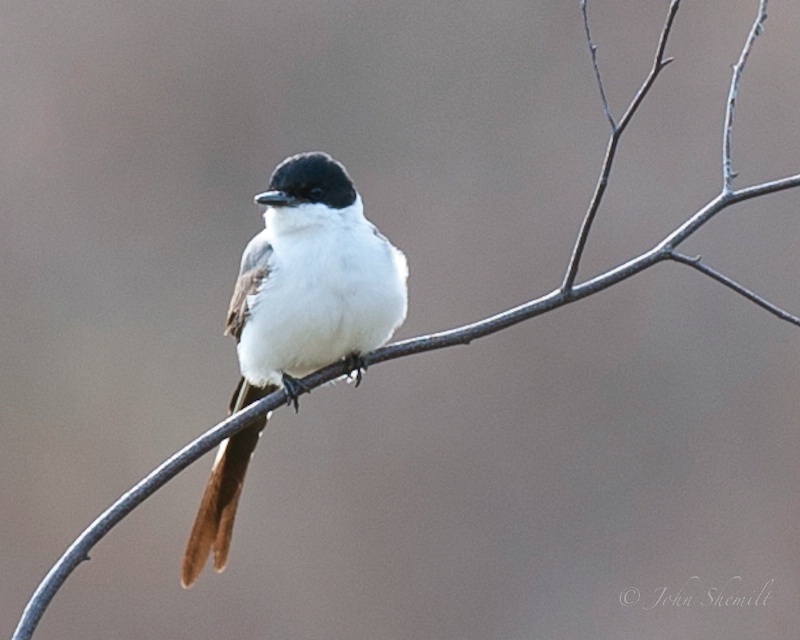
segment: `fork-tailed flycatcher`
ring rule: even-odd
[[[229,406],[232,414],[283,386],[296,407],[297,379],[345,357],[358,364],[360,356],[386,343],[407,315],[406,258],[364,217],[362,200],[344,166],[325,153],[315,152],[292,156],[280,163],[272,174],[267,191],[255,197],[255,202],[265,206],[265,228],[249,242],[244,252],[224,331],[236,339],[241,378]],[[212,550],[217,572],[226,567],[235,514],[249,461],[266,422],[265,418],[234,435],[220,445],[189,539],[183,561],[181,581],[187,589],[198,579]]]

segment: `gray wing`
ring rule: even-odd
[[[259,235],[252,239],[246,248],[242,258],[239,277],[236,282],[227,317],[224,334],[233,336],[238,342],[249,315],[248,296],[255,294],[269,275],[269,261],[273,250],[271,245]]]

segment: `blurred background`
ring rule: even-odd
[[[324,149],[346,164],[363,195],[369,217],[407,254],[411,266],[409,319],[396,337],[405,338],[471,322],[544,294],[558,286],[599,169],[608,134],[586,45],[578,2],[452,0],[420,2],[238,0],[230,2],[78,0],[70,3],[32,2],[7,5],[0,29],[0,177],[3,199],[0,240],[0,421],[0,636],[9,637],[33,589],[65,548],[103,509],[175,450],[223,418],[238,374],[234,343],[221,333],[241,251],[263,224],[253,200],[280,159],[302,150]],[[375,366],[359,390],[343,384],[314,391],[299,412],[277,411],[256,453],[240,509],[229,568],[219,577],[209,570],[188,593],[178,585],[182,552],[212,460],[209,455],[161,490],[103,540],[55,598],[35,637],[358,639],[788,638],[800,623],[800,332],[684,266],[663,264],[602,294],[472,344]],[[586,279],[651,247],[719,191],[722,118],[731,69],[756,13],[757,0],[710,0],[681,8],[667,53],[674,56],[625,136],[580,276]],[[766,30],[750,58],[738,106],[734,148],[738,187],[799,172],[798,2],[773,0]],[[800,313],[799,190],[748,202],[722,213],[683,247],[787,309]],[[650,66],[668,0],[590,2],[595,39],[612,109],[619,117]],[[754,598],[749,606],[707,606],[727,584],[726,594]],[[677,594],[685,582],[683,607],[653,603]],[[754,597],[769,583],[767,605]]]

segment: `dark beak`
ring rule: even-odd
[[[267,206],[278,207],[293,206],[299,203],[298,202],[297,198],[281,191],[269,191],[255,196],[254,201],[258,204]]]

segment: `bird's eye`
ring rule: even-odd
[[[320,187],[313,187],[309,192],[311,199],[316,200],[320,200],[324,193],[324,190]]]

